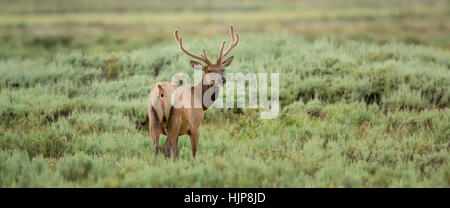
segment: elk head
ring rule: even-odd
[[[219,80],[224,84],[226,83],[226,78],[224,77],[224,73],[225,67],[229,66],[233,59],[233,55],[225,60],[223,60],[226,55],[238,44],[239,40],[239,36],[237,32],[235,33],[236,39],[234,35],[234,29],[233,25],[230,25],[230,29],[231,43],[229,47],[223,52],[224,47],[227,40],[223,40],[218,59],[217,59],[215,63],[210,62],[210,61],[207,57],[206,53],[205,48],[202,48],[202,54],[199,56],[192,53],[184,48],[182,44],[182,39],[179,35],[177,30],[175,30],[174,34],[177,41],[179,45],[180,49],[188,55],[203,62],[205,65],[202,64],[196,61],[190,61],[190,63],[194,69],[203,71],[206,79],[210,79],[208,75],[212,75],[219,76]],[[207,83],[212,83],[214,86],[216,78]]]

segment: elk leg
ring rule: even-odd
[[[174,160],[178,159],[179,155],[178,142],[178,135],[173,134],[168,136],[169,141],[172,151],[174,158]]]
[[[171,145],[169,141],[168,136],[167,138],[163,148],[163,152],[165,157],[170,157],[171,155]]]
[[[178,138],[180,129],[181,121],[181,120],[175,118],[177,117],[172,117],[168,126],[169,126],[169,128],[167,132],[167,138],[174,157],[174,160],[178,159],[179,154],[178,143]]]
[[[174,157],[174,160],[178,159],[179,155],[178,142],[179,125],[177,126],[173,126],[169,132],[167,138],[170,141],[168,141]]]
[[[191,149],[193,158],[195,158],[197,150],[198,143],[199,137],[199,132],[194,132],[196,133],[191,133],[190,135],[191,145]]]
[[[160,134],[160,129],[156,123],[157,122],[150,122],[149,126],[151,139],[152,139],[153,149],[153,154],[156,156],[158,153],[159,138]]]

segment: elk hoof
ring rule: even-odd
[[[170,150],[168,151],[165,150],[164,153],[164,155],[167,159],[167,157],[171,157],[171,153]]]

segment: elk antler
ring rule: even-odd
[[[222,52],[226,41],[224,40],[222,44],[222,46],[220,52],[219,59],[217,60],[217,64],[219,64],[224,57],[238,44],[239,40],[239,36],[237,32],[235,33],[236,35],[236,40],[235,38],[233,32],[234,34],[234,29],[233,25],[230,25],[230,29],[231,43],[227,50],[223,53]]]
[[[174,34],[175,38],[178,43],[181,50],[190,56],[197,59],[202,61],[206,63],[207,65],[211,65],[211,64],[207,57],[206,58],[206,53],[204,47],[202,50],[203,54],[201,54],[201,56],[196,55],[190,52],[183,47],[182,43],[182,39],[179,35],[178,32],[179,34],[178,30],[175,30]]]

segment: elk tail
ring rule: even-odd
[[[164,90],[160,83],[158,83],[157,86],[160,92],[160,93],[164,93]]]
[[[162,123],[165,130],[166,131],[167,131],[167,127],[168,119],[166,115],[166,108],[165,110],[166,105],[166,103],[165,105],[167,95],[165,91],[161,85],[161,84],[158,83],[157,86],[159,90],[158,99],[159,100],[162,111]]]
[[[161,107],[163,112],[165,112],[165,100],[166,94],[162,86],[158,83],[157,86],[159,90],[158,99],[160,102]]]

